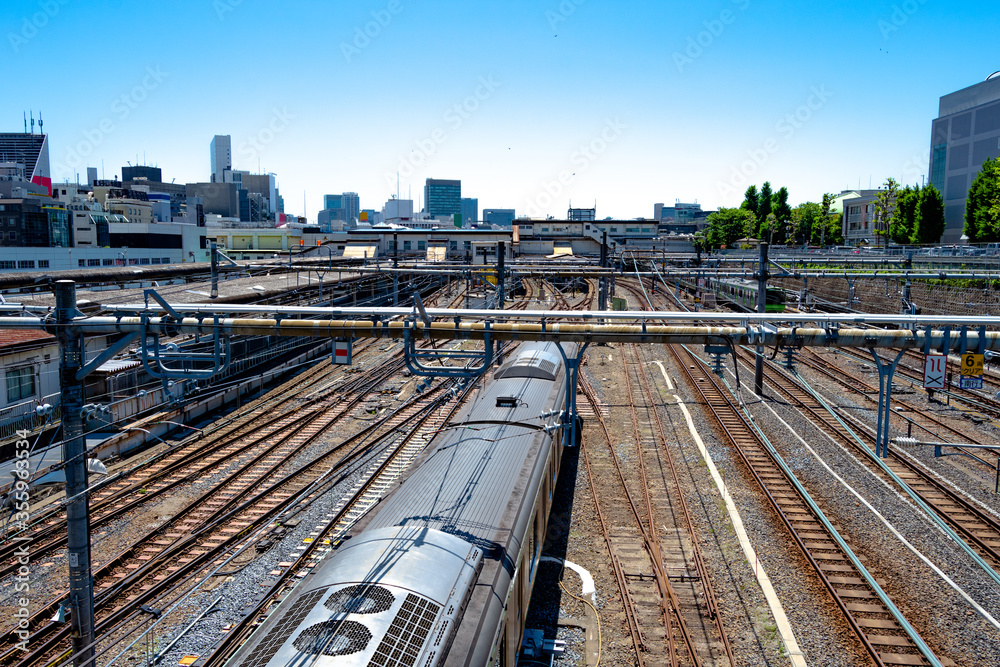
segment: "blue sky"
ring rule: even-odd
[[[357,191],[363,208],[379,208],[395,189],[418,200],[426,177],[462,179],[464,196],[478,197],[480,208],[505,207],[536,216],[564,216],[568,206],[597,206],[599,217],[651,217],[654,202],[697,201],[707,208],[737,205],[749,183],[787,185],[792,203],[819,199],[823,192],[878,184],[890,176],[907,183],[920,182],[927,172],[930,127],[941,95],[975,84],[1000,67],[995,31],[999,11],[996,2],[926,0],[808,3],[720,0],[699,3],[580,0],[476,2],[394,0],[274,3],[261,0],[184,0],[156,3],[76,0],[4,1],[0,50],[5,81],[0,99],[0,131],[20,131],[25,109],[43,113],[55,180],[86,180],[86,166],[97,166],[110,179],[128,162],[158,165],[167,181],[190,182],[209,180],[209,143],[215,133],[232,135],[235,168],[276,173],[288,213],[316,215],[324,193]]]

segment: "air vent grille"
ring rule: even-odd
[[[294,647],[301,652],[316,655],[336,656],[349,655],[364,650],[372,637],[371,632],[362,624],[354,621],[340,620],[329,620],[309,626],[293,642]]]
[[[440,606],[428,600],[409,593],[377,649],[369,664],[378,667],[413,667],[440,611]]]
[[[395,599],[392,593],[384,587],[371,584],[359,584],[342,589],[336,592],[325,602],[325,606],[335,613],[374,614],[380,613],[390,609]]]
[[[270,661],[285,642],[291,633],[305,618],[326,592],[329,587],[324,587],[302,596],[283,616],[256,647],[253,655],[242,663],[241,667],[262,667]]]

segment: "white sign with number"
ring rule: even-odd
[[[927,389],[945,389],[946,385],[946,378],[947,356],[939,354],[930,354],[925,356],[923,387]]]

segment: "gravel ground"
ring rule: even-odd
[[[796,475],[821,506],[909,620],[935,652],[960,664],[996,664],[1000,659],[1000,634],[930,568],[900,542],[883,522],[843,485],[854,489],[921,553],[942,570],[995,618],[1000,610],[997,586],[983,574],[966,554],[953,544],[920,513],[909,499],[880,481],[852,454],[841,449],[795,410],[772,398],[761,402],[747,392],[744,396],[758,424],[763,428]],[[818,389],[841,405],[851,399],[838,385],[831,386],[820,377],[812,377],[804,367],[799,370]],[[844,482],[838,481],[792,433],[800,435]],[[948,460],[927,460],[936,469],[949,467]],[[870,422],[875,421],[872,410],[858,410]],[[789,426],[783,425],[766,406],[770,406]],[[959,477],[963,476],[952,469],[949,474]],[[776,393],[764,391],[769,398]]]

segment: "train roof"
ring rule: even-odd
[[[416,526],[367,531],[339,547],[339,558],[326,564],[323,579],[309,579],[292,603],[267,622],[253,648],[242,651],[241,667],[263,667],[267,665],[309,665],[313,667],[362,667],[369,664],[390,665],[434,664],[447,647],[441,645],[446,624],[454,624],[463,600],[482,563],[482,551],[455,536]],[[392,567],[404,552],[407,557],[407,568]],[[436,636],[430,636],[434,628],[442,628]]]

